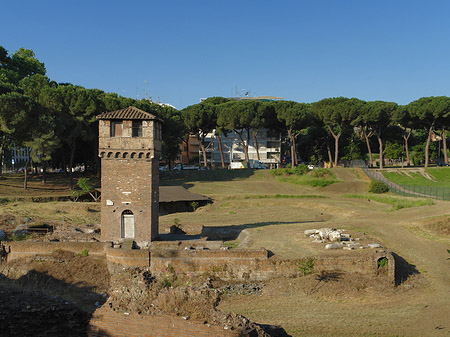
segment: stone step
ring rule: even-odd
[[[123,240],[122,249],[130,250],[133,249],[134,241],[133,239],[125,239]]]

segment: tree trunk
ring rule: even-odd
[[[258,131],[254,129],[252,133],[254,142],[257,155],[257,160],[260,161],[259,147],[257,139],[257,135]]]
[[[24,189],[27,190],[28,174],[28,168],[29,160],[27,159],[25,164],[24,177]]]
[[[291,155],[291,168],[293,169],[295,166],[295,162],[294,158],[295,154],[295,147],[294,140],[292,134],[292,132],[289,128],[288,133],[288,138],[290,139]]]
[[[329,141],[327,136],[327,142],[326,140],[327,146],[327,150],[329,162],[330,163],[330,167],[334,166],[333,165],[333,163],[331,151]]]
[[[447,164],[448,164],[447,146],[446,138],[446,134],[445,127],[443,127],[442,132],[443,149],[444,155],[444,163]]]
[[[412,131],[411,129],[406,135],[404,132],[403,136],[405,143],[406,158],[407,162],[406,163],[409,168],[410,164],[410,159],[409,150],[408,141]]]
[[[250,166],[249,158],[249,154],[248,151],[250,140],[250,129],[247,129],[246,131],[247,137],[244,148],[246,161],[247,163],[248,168],[252,168]]]
[[[72,170],[73,166],[73,161],[75,152],[76,144],[75,139],[73,139],[70,156],[69,169],[69,175],[70,181],[69,186],[71,190],[72,190],[74,186],[73,179],[73,174]]]
[[[238,130],[234,130],[238,135],[242,145],[244,149],[245,161],[247,164],[248,166],[249,164],[248,147],[248,143],[246,144],[243,138],[243,134],[242,136],[243,131],[241,132],[236,131]],[[249,140],[249,136],[247,132],[247,137]]]
[[[3,158],[3,145],[0,145],[0,175],[4,174],[3,173],[3,167],[4,163]]]
[[[431,137],[434,127],[434,122],[430,127],[429,129],[428,136],[425,148],[425,168],[428,168],[429,162],[429,148],[431,141]]]
[[[200,144],[202,152],[204,164],[203,166],[206,168],[207,166],[207,162],[206,153],[204,145],[204,137],[200,137],[199,135],[200,140]]]
[[[189,137],[188,135],[186,140],[182,140],[185,142],[186,146],[186,155],[187,160],[188,164],[190,160],[189,145]],[[181,163],[182,161],[182,154],[181,156]]]
[[[328,128],[334,138],[335,142],[335,153],[334,166],[337,167],[338,161],[338,155],[339,139],[341,135],[342,131],[337,134],[335,134],[330,126],[328,126]]]
[[[43,174],[42,179],[42,181],[45,185],[47,182],[46,167],[46,163],[44,160],[42,163]]]
[[[371,149],[370,145],[369,136],[367,133],[366,127],[363,127],[363,133],[366,143],[368,149],[369,157],[369,166],[372,167],[373,167],[373,158]]]
[[[384,160],[383,149],[383,144],[380,133],[378,132],[376,132],[377,138],[379,143],[380,159],[380,169],[383,169]]]
[[[292,136],[292,140],[294,155],[293,160],[294,158],[294,163],[297,167],[298,163],[299,165],[298,161],[298,157],[296,149],[296,135],[294,135]]]
[[[223,151],[222,147],[221,138],[219,134],[217,134],[217,137],[219,149],[221,160],[222,169],[223,168],[225,168],[224,158],[223,155]],[[230,157],[230,161],[231,163],[231,159]]]

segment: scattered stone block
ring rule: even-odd
[[[367,245],[369,248],[382,248],[382,246],[380,244],[376,243],[371,243]]]
[[[14,231],[14,235],[17,236],[27,235],[28,233],[28,226],[25,224],[21,224],[17,226]]]
[[[308,229],[310,230],[305,230],[304,233],[306,236],[311,236],[318,233],[319,231],[316,229]]]
[[[330,243],[332,244],[327,244],[325,247],[325,249],[341,249],[343,248],[343,244],[341,243]]]

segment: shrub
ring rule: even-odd
[[[190,202],[192,203],[190,204],[194,212],[196,211],[196,210],[199,206],[199,202],[195,201],[192,201],[194,202]]]
[[[321,178],[325,177],[329,175],[329,171],[330,170],[321,168],[322,169],[316,169],[312,171],[312,173],[313,177],[317,178]]]
[[[388,259],[385,257],[381,258],[380,260],[378,260],[377,264],[378,262],[378,266],[379,268],[383,268],[387,267],[388,263]]]
[[[313,258],[309,258],[305,259],[298,261],[297,265],[299,269],[299,270],[304,276],[312,273],[314,269],[314,266],[315,262]]]
[[[384,183],[376,180],[372,180],[369,186],[369,192],[371,193],[375,193],[379,194],[388,192],[389,191],[389,187]]]
[[[76,255],[81,256],[85,256],[83,257],[89,256],[89,251],[86,249],[85,249]]]
[[[307,173],[308,173],[309,170],[308,169],[307,165],[301,164],[297,166],[294,169],[294,174],[299,175],[303,175]]]

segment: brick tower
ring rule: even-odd
[[[131,106],[117,111],[107,112],[97,116],[99,123],[99,156],[101,160],[101,186],[102,190],[101,203],[101,241],[118,241],[122,239],[132,239],[140,246],[156,239],[158,232],[159,204],[159,158],[161,150],[161,129],[162,121],[154,115]]]

